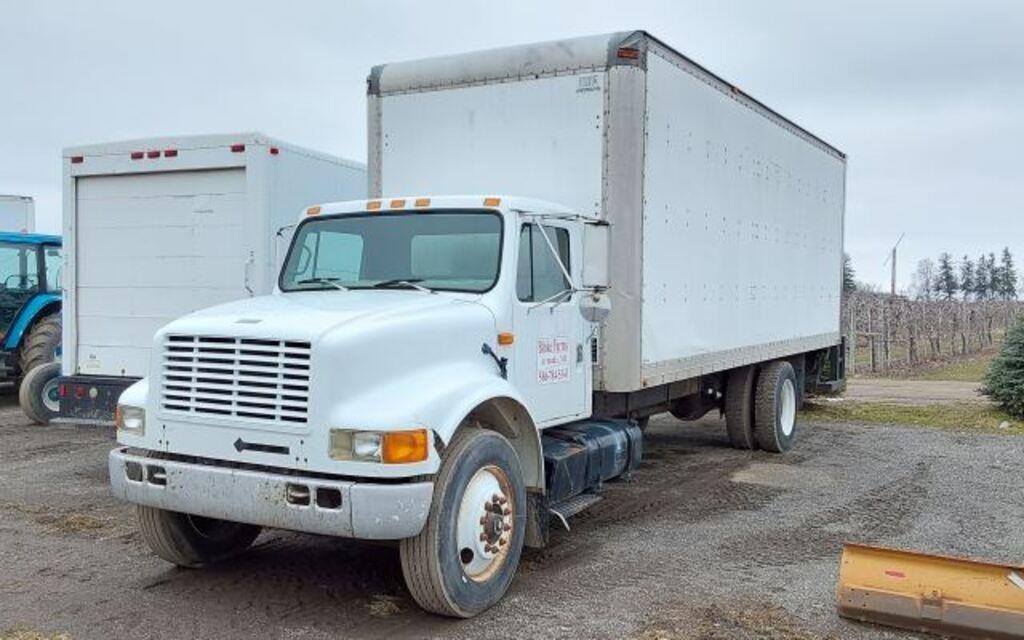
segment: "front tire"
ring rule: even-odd
[[[792,446],[796,436],[797,390],[797,377],[791,364],[786,361],[773,361],[762,366],[757,379],[755,402],[755,434],[758,445],[765,450],[777,453],[788,451]]]
[[[424,528],[417,536],[402,540],[400,546],[401,564],[406,583],[415,601],[425,610],[445,616],[468,618],[480,613],[496,603],[508,589],[518,565],[523,545],[526,521],[526,492],[518,457],[508,440],[496,432],[474,428],[467,428],[457,432],[448,447],[436,478],[430,514]]]
[[[137,512],[140,531],[143,538],[156,555],[173,564],[189,568],[200,568],[234,557],[247,550],[262,530],[258,526],[202,517],[138,505]]]
[[[61,369],[60,361],[35,366],[22,380],[19,390],[19,404],[26,416],[33,422],[37,424],[48,424],[59,412],[60,403],[59,390],[59,380]]]

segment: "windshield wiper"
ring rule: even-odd
[[[427,287],[417,284],[423,280],[422,278],[415,278],[413,279],[397,279],[385,280],[371,285],[371,288],[376,288],[381,289],[401,287],[406,288],[412,288],[427,293],[436,293],[435,291]]]
[[[348,291],[349,289],[337,282],[338,278],[309,278],[307,279],[299,280],[295,282],[296,285],[311,284],[326,284],[332,286],[337,289],[343,291]]]

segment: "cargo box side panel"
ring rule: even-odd
[[[601,196],[605,73],[588,73],[488,84],[444,90],[382,95],[374,101],[380,120],[379,134],[380,194],[385,196],[442,193],[516,194],[552,201],[585,213],[600,214]]]
[[[844,196],[845,162],[841,155],[788,129],[677,63],[652,53],[648,58],[643,247],[642,367],[645,387],[821,347],[838,342]]]
[[[143,376],[148,372],[149,352],[155,330],[172,320],[194,310],[248,295],[244,288],[247,258],[245,220],[247,199],[245,169],[234,169],[77,177],[75,188],[77,233],[74,313],[77,326],[77,348],[74,373],[94,375]]]

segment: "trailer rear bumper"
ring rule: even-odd
[[[430,509],[433,490],[433,482],[389,484],[317,478],[161,459],[131,453],[125,448],[117,448],[109,453],[109,468],[112,491],[115,497],[136,504],[207,517],[316,534],[365,539],[394,540],[415,536],[422,530]]]
[[[109,376],[73,375],[61,377],[58,382],[60,391],[60,407],[56,421],[89,424],[100,424],[113,426],[118,399],[123,392],[139,379],[136,378]]]

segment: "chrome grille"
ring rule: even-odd
[[[166,338],[164,346],[162,407],[167,411],[193,414],[290,423],[305,423],[307,419],[310,367],[310,342],[244,338],[170,335]]]

